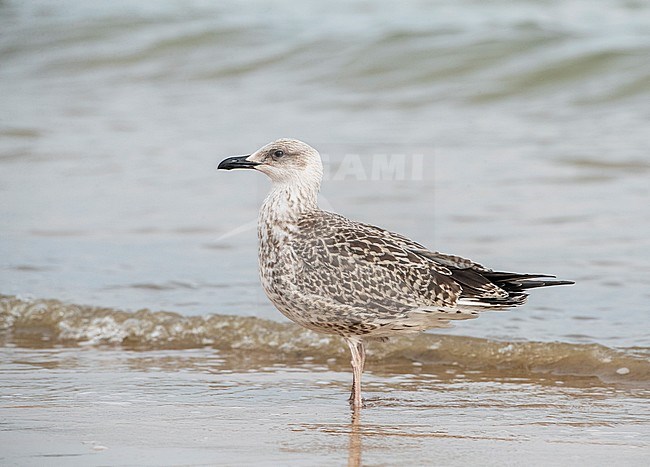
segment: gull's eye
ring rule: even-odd
[[[285,155],[284,151],[280,150],[276,150],[273,154],[273,157],[276,159],[278,159],[284,156]]]

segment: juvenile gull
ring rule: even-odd
[[[271,302],[289,319],[313,331],[341,336],[349,346],[352,358],[353,380],[350,402],[355,409],[362,406],[361,379],[365,361],[365,341],[449,326],[451,321],[475,318],[481,311],[503,309],[523,304],[527,297],[526,289],[574,283],[570,281],[549,280],[550,275],[497,272],[465,258],[432,251],[405,237],[374,226],[353,221],[342,216],[319,209],[317,199],[324,169],[319,153],[307,144],[294,139],[280,139],[263,147],[251,155],[227,158],[219,164],[218,169],[255,169],[267,175],[272,180],[272,188],[260,210],[258,225],[260,274],[263,288]]]

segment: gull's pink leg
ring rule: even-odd
[[[364,344],[359,338],[344,338],[350,349],[351,355],[351,362],[353,373],[353,381],[351,394],[349,400],[350,403],[354,409],[361,408],[363,404],[361,394],[361,379],[365,363],[365,357],[366,357]]]

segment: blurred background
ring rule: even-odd
[[[302,139],[322,152],[330,174],[323,187],[322,205],[346,216],[399,231],[436,250],[466,256],[496,269],[549,273],[578,282],[574,287],[536,291],[527,308],[510,315],[493,314],[455,328],[451,333],[499,338],[601,343],[612,346],[650,346],[646,323],[650,309],[650,156],[648,152],[650,103],[650,2],[639,0],[407,1],[333,1],[329,2],[259,1],[4,1],[0,5],[0,293],[130,309],[164,309],[188,315],[224,313],[284,320],[263,297],[257,274],[255,218],[269,185],[260,173],[217,173],[216,164],[227,156],[249,153],[279,136]],[[420,170],[379,179],[371,175],[379,157],[423,163]],[[340,172],[349,161],[360,161],[361,169]]]

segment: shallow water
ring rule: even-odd
[[[647,432],[647,402],[650,294],[650,162],[647,129],[650,113],[650,5],[635,0],[553,1],[353,2],[180,1],[96,2],[0,1],[0,270],[3,414],[2,463],[131,464],[200,463],[232,462],[313,464],[361,457],[367,464],[424,463],[435,452],[446,465],[486,462],[549,462],[587,456],[597,462],[638,464],[649,448],[639,435]],[[358,425],[351,424],[345,400],[349,377],[344,349],[336,342],[291,328],[263,296],[257,277],[254,220],[269,183],[256,173],[216,173],[216,164],[226,156],[247,153],[278,137],[300,137],[320,150],[327,166],[321,204],[344,215],[404,233],[431,248],[471,258],[496,269],[549,273],[578,282],[575,286],[533,291],[529,304],[513,313],[490,313],[441,333],[375,346],[368,384],[369,406]],[[260,363],[256,345],[278,358]],[[134,311],[142,309],[173,311],[168,315]],[[251,443],[265,445],[259,456]],[[464,376],[445,378],[448,369]]]
[[[43,301],[28,302],[5,297],[0,302],[0,337],[2,361],[0,368],[1,463],[9,465],[42,465],[44,461],[68,465],[312,465],[317,464],[380,465],[409,464],[486,465],[578,463],[644,465],[650,452],[649,433],[650,363],[647,349],[613,350],[600,345],[495,341],[458,336],[424,335],[370,343],[363,389],[366,407],[356,414],[348,409],[347,398],[351,379],[345,347],[339,338],[318,335],[289,324],[235,316],[185,317],[174,313],[126,312]]]
[[[491,316],[450,331],[482,337],[597,342],[612,346],[650,345],[650,334],[636,325],[648,316],[650,232],[647,138],[648,106],[650,11],[644,2],[607,1],[595,12],[589,2],[520,2],[516,9],[508,2],[390,3],[336,3],[337,7],[295,6],[293,2],[255,3],[221,2],[117,2],[97,7],[74,1],[1,3],[0,82],[4,102],[0,110],[0,171],[2,234],[1,293],[125,308],[165,309],[188,314],[223,313],[281,319],[263,296],[257,282],[254,220],[269,183],[256,173],[215,173],[215,165],[227,155],[249,152],[280,135],[306,139],[326,156],[328,175],[323,188],[322,204],[346,215],[404,233],[435,249],[467,256],[499,269],[554,273],[577,282],[575,288],[537,291],[527,310],[514,316]],[[404,171],[378,171],[385,156],[393,157]]]
[[[336,465],[453,464],[479,464],[484,465],[577,463],[629,465],[645,465],[648,452],[648,392],[602,387],[588,379],[511,377],[477,371],[465,372],[439,366],[381,367],[366,374],[366,407],[357,419],[352,417],[345,401],[350,382],[347,366],[336,360],[323,364],[295,360],[279,362],[258,353],[232,355],[208,350],[142,352],[103,350],[4,348],[0,377],[11,382],[0,389],[3,446],[0,459],[4,465],[242,465]]]

